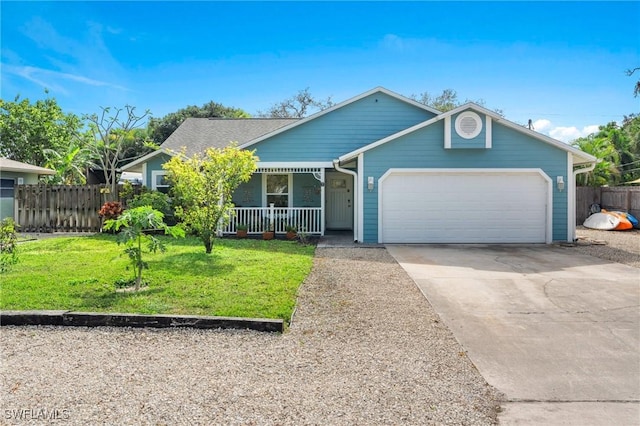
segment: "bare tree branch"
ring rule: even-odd
[[[307,87],[291,97],[272,105],[266,112],[262,111],[258,111],[258,117],[285,118],[301,118],[306,116],[310,113],[320,111],[335,105],[330,96],[326,99],[315,99],[312,95]]]
[[[94,114],[83,117],[89,121],[89,126],[93,137],[88,147],[94,157],[102,168],[105,176],[106,182],[110,187],[111,194],[115,194],[118,180],[118,166],[127,147],[127,134],[138,127],[142,126],[144,119],[150,115],[149,109],[143,114],[139,116],[136,115],[134,106],[127,105],[123,108],[117,108],[114,115],[108,116],[110,109],[109,107],[103,107],[100,116]],[[122,111],[126,111],[126,118],[122,119],[120,118]]]
[[[640,78],[636,83],[634,89],[634,97],[637,97],[640,93]],[[629,69],[626,72],[627,76],[632,76],[636,71],[640,70],[640,67],[635,67],[637,68]]]

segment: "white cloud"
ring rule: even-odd
[[[569,142],[578,138],[582,136],[581,132],[575,126],[567,127],[563,127],[555,127],[549,130],[549,135],[555,139],[560,140],[564,142]]]
[[[397,50],[402,51],[405,47],[405,43],[402,38],[394,34],[388,34],[384,36],[381,44],[386,48],[392,50]]]
[[[539,132],[543,133],[548,129],[551,127],[551,121],[550,121],[546,119],[538,119],[540,120],[536,120],[533,124],[535,130]]]
[[[588,125],[580,129],[574,126],[564,127],[566,126],[555,126],[550,120],[544,119],[538,119],[533,124],[535,131],[549,136],[555,139],[568,143],[578,138],[587,136],[598,131],[599,127],[598,125]]]
[[[80,75],[68,73],[28,66],[15,66],[6,64],[2,64],[3,71],[20,76],[39,85],[44,88],[60,92],[64,94],[68,94],[61,80],[69,80],[92,86],[105,87],[109,87],[120,90],[128,90],[124,87],[119,85],[93,79]]]
[[[599,128],[599,125],[590,125],[585,127],[584,126],[583,131],[584,135],[586,136],[590,134],[598,132]]]
[[[12,74],[20,76],[55,93],[70,95],[74,92],[78,93],[81,89],[69,87],[76,83],[85,86],[104,87],[119,90],[127,90],[123,85],[116,82],[125,80],[126,71],[111,53],[104,39],[104,34],[117,34],[118,29],[110,27],[105,28],[101,23],[87,22],[84,28],[80,29],[80,36],[72,37],[62,34],[48,21],[40,17],[34,17],[22,27],[22,32],[39,46],[44,60],[36,66],[25,66],[23,60],[13,60],[11,64],[2,64],[5,70]]]

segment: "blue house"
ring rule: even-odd
[[[143,172],[144,185],[163,191],[168,187],[162,164],[184,146],[188,154],[201,151],[208,146],[224,146],[235,140],[242,149],[254,150],[259,158],[258,169],[249,182],[240,186],[234,196],[236,218],[222,232],[232,233],[238,223],[248,224],[252,233],[261,232],[266,218],[276,227],[276,232],[284,232],[286,225],[293,225],[310,233],[323,234],[328,230],[349,230],[355,241],[369,243],[546,243],[575,240],[575,176],[593,169],[596,158],[562,142],[530,130],[476,104],[469,103],[444,113],[379,87],[303,119],[189,119],[169,137],[159,150],[125,166],[123,170]]]

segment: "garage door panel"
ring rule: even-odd
[[[526,242],[545,242],[546,226],[547,181],[538,173],[480,173],[438,174],[417,172],[413,174],[390,174],[381,184],[382,199],[381,212],[381,241],[386,242],[444,243],[449,242],[471,243]]]

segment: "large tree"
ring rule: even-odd
[[[168,178],[172,185],[172,193],[175,197],[175,215],[181,219],[186,227],[194,232],[200,237],[204,244],[206,253],[210,253],[219,227],[224,226],[230,218],[233,206],[232,197],[234,192],[240,183],[248,181],[256,168],[257,159],[253,151],[241,150],[234,146],[221,149],[209,148],[203,156],[197,154],[190,158],[186,158],[182,155],[175,156],[163,166],[168,172]]]
[[[147,110],[143,115],[137,115],[133,106],[127,105],[123,108],[116,108],[111,116],[111,108],[103,108],[100,115],[95,114],[83,116],[89,123],[89,130],[91,137],[87,145],[92,157],[96,163],[104,172],[106,183],[110,188],[111,194],[115,194],[119,175],[119,167],[132,158],[125,158],[126,153],[136,141],[135,130],[141,126],[146,118],[151,113]]]
[[[317,99],[312,95],[307,87],[289,98],[274,104],[265,111],[259,111],[257,115],[261,117],[280,118],[301,118],[313,113],[326,109],[334,105],[331,97],[324,99]]]
[[[620,126],[616,121],[600,126],[598,131],[586,137],[579,138],[572,142],[573,145],[598,158],[598,162],[593,172],[584,177],[579,176],[579,184],[591,186],[614,185],[634,180],[640,176],[640,116],[633,115],[625,116]]]
[[[67,148],[78,135],[83,124],[80,118],[73,114],[65,114],[58,104],[55,98],[48,98],[31,103],[28,99],[21,100],[17,96],[13,102],[0,100],[0,156],[38,166],[45,166],[47,159],[45,151],[50,150],[65,152]]]
[[[192,105],[169,114],[161,118],[150,118],[148,128],[149,136],[155,144],[160,145],[183,123],[186,118],[246,118],[251,117],[248,113],[241,109],[230,107],[226,107],[222,104],[211,101],[199,107]]]

